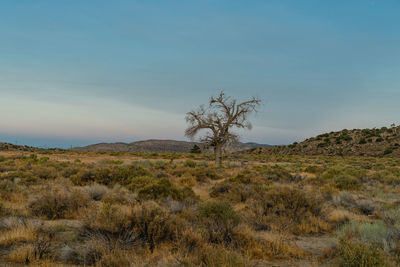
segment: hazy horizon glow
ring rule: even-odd
[[[185,113],[206,102],[221,89],[239,100],[245,100],[254,94],[265,101],[258,113],[250,118],[254,126],[253,131],[241,132],[242,140],[273,144],[288,144],[321,133],[344,129],[381,127],[400,122],[400,36],[398,29],[400,22],[400,2],[395,0],[382,1],[346,0],[330,1],[307,0],[259,1],[151,1],[105,0],[91,1],[3,0],[0,6],[0,141],[46,147],[63,147],[78,146],[105,141],[119,141],[128,142],[147,139],[169,139],[184,140]]]

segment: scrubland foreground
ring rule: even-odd
[[[75,266],[79,265],[94,266],[397,266],[400,258],[400,159],[351,157],[281,156],[240,154],[228,155],[223,166],[214,166],[209,155],[195,154],[88,153],[43,151],[39,152],[0,152],[0,260],[4,266]]]

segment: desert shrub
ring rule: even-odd
[[[232,178],[226,180],[213,186],[209,195],[213,197],[227,199],[234,202],[244,202],[251,198],[257,198],[261,194],[265,192],[264,187],[272,182],[256,176],[249,171],[249,175],[246,176],[247,172],[241,172],[236,176]]]
[[[367,244],[370,244],[386,251],[388,251],[396,246],[394,236],[394,232],[382,221],[358,223],[353,221],[350,221],[339,228],[336,233],[339,239],[355,239]]]
[[[346,208],[350,208],[356,206],[356,202],[352,195],[348,192],[346,191],[342,191],[338,194],[333,196],[332,199],[333,204],[337,206],[342,206]]]
[[[192,187],[196,185],[197,183],[196,179],[191,175],[184,175],[186,176],[182,176],[178,181],[179,184],[183,186],[185,186]]]
[[[32,173],[36,176],[42,179],[53,179],[57,177],[58,173],[56,168],[50,166],[50,167],[38,165],[39,166],[35,166],[32,170]]]
[[[278,229],[282,229],[283,226],[289,231],[296,233],[322,231],[327,230],[323,224],[323,220],[319,219],[322,214],[322,202],[320,198],[314,195],[310,195],[296,189],[288,187],[278,187],[270,190],[263,194],[261,198],[251,201],[248,205],[248,215],[256,229],[269,229],[273,226]]]
[[[292,176],[286,169],[278,165],[273,166],[265,165],[261,167],[255,167],[255,168],[261,176],[269,180],[276,181],[291,181],[293,177]]]
[[[70,176],[71,181],[76,185],[86,185],[95,182],[103,184],[110,184],[108,183],[112,180],[111,176],[111,172],[110,169],[103,168],[101,169],[90,169],[82,170],[75,174]]]
[[[229,199],[230,201],[237,202],[245,202],[251,195],[252,197],[251,191],[251,187],[236,183],[231,183],[228,181],[220,183],[212,187],[210,194],[210,196],[216,198]]]
[[[98,162],[101,164],[110,165],[120,165],[124,163],[122,160],[105,159],[104,159]]]
[[[359,142],[359,144],[366,144],[367,142],[365,138],[361,138]]]
[[[254,172],[248,169],[245,169],[240,172],[234,177],[229,179],[229,182],[245,184],[249,184],[256,179],[257,174]]]
[[[85,209],[81,209],[81,218],[84,223],[84,227],[82,235],[87,235],[101,233],[106,234],[104,233],[118,234],[124,231],[129,221],[128,219],[130,214],[130,208],[124,209],[119,205],[115,205],[107,203],[102,203],[95,209],[92,207]]]
[[[393,247],[394,247],[393,241],[392,238],[392,231],[381,221],[376,221],[378,222],[370,223],[363,223],[359,225],[358,229],[358,233],[362,242],[365,242],[377,245],[387,251]]]
[[[101,169],[96,169],[91,173],[92,175],[93,181],[98,183],[107,185],[112,183],[113,182],[113,178],[111,170],[107,168],[99,168]]]
[[[382,218],[384,222],[392,227],[394,227],[399,233],[400,231],[400,209],[388,209],[390,210],[385,210],[383,213]]]
[[[4,180],[0,180],[0,198],[4,198],[7,195],[9,195],[9,193],[14,192],[16,191],[18,187],[14,182],[9,180],[3,179]]]
[[[372,215],[374,212],[376,208],[376,205],[372,202],[364,200],[362,200],[356,203],[357,210],[358,209],[362,214],[367,215]]]
[[[24,171],[12,171],[2,176],[1,178],[7,180],[19,183],[25,185],[31,185],[39,183],[39,178],[31,173],[32,172]]]
[[[378,142],[382,142],[385,140],[381,137],[379,137],[374,141]]]
[[[142,239],[148,245],[151,252],[153,252],[154,248],[163,242],[167,241],[171,241],[175,239],[176,227],[180,227],[178,225],[174,225],[169,214],[164,209],[154,202],[146,202],[141,205],[135,208],[130,218],[130,225],[138,236],[138,238]]]
[[[339,243],[338,250],[340,257],[340,266],[347,267],[357,267],[361,266],[368,267],[385,266],[385,257],[382,250],[375,246],[369,244],[365,244],[357,241],[353,241],[342,239]]]
[[[107,253],[104,253],[99,261],[99,265],[103,267],[115,267],[126,266],[130,266],[130,262],[125,253],[122,252],[124,251],[118,250],[114,250]]]
[[[189,172],[198,182],[206,182],[208,179],[215,180],[221,179],[222,177],[215,168],[213,168],[201,166],[202,167],[197,167],[193,169]]]
[[[223,223],[223,224],[227,223],[231,221],[235,223],[234,224],[238,223],[239,216],[238,218],[238,216],[229,202],[221,201],[209,201],[202,203],[199,207],[199,214],[201,218],[206,218]]]
[[[106,186],[95,183],[94,184],[86,186],[85,187],[84,189],[88,194],[91,199],[98,201],[102,199],[109,190]]]
[[[132,177],[131,180],[130,184],[126,187],[129,189],[133,191],[135,191],[143,188],[149,185],[157,182],[157,180],[155,177],[149,176],[139,176],[135,177]]]
[[[134,194],[129,190],[117,184],[115,186],[104,195],[101,201],[104,203],[115,204],[122,204],[131,205],[135,203],[136,202]]]
[[[6,214],[6,210],[2,201],[0,199],[0,216],[4,216]]]
[[[56,219],[69,218],[73,217],[75,212],[80,208],[87,206],[88,200],[81,192],[74,190],[70,190],[63,188],[57,188],[50,190],[48,190],[35,197],[29,204],[29,208],[32,215],[37,216],[44,217],[48,219]]]
[[[187,167],[191,168],[195,168],[197,164],[196,163],[196,162],[191,160],[187,160],[184,162],[184,166]]]
[[[66,167],[61,173],[62,176],[66,178],[70,178],[72,176],[77,174],[81,169],[80,167],[74,166],[68,166],[70,167]]]
[[[215,243],[223,243],[228,244],[232,242],[233,238],[233,231],[234,227],[238,225],[239,221],[239,217],[232,207],[229,202],[221,201],[207,201],[209,202],[202,203],[199,207],[199,215],[205,225],[207,237],[210,242]]]
[[[128,166],[116,166],[113,168],[88,168],[84,170],[81,170],[77,173],[70,176],[72,182],[77,185],[85,185],[90,183],[95,182],[102,184],[109,185],[119,184],[126,185],[130,184],[132,177],[148,176],[152,176],[151,172],[136,164]]]
[[[144,243],[138,237],[133,228],[130,217],[132,213],[130,208],[116,205],[106,204],[101,204],[98,209],[88,209],[82,213],[84,225],[80,231],[80,241],[84,244],[82,248],[77,251],[73,250],[67,248],[67,253],[72,254],[65,258],[72,258],[66,262],[85,264],[92,264],[96,263],[102,266],[119,266],[118,263],[125,263],[127,260],[119,252]],[[123,258],[119,260],[114,257],[116,255],[122,256]]]
[[[201,266],[201,265],[213,267],[242,267],[249,266],[250,262],[248,259],[239,253],[222,247],[206,246],[200,250],[197,254],[198,259],[197,263]]]
[[[341,175],[334,178],[335,187],[340,190],[356,190],[360,189],[362,185],[358,178],[352,176],[342,175]]]
[[[155,199],[166,198],[170,197],[175,200],[192,200],[197,199],[192,189],[188,187],[179,188],[166,178],[160,179],[155,181],[155,182],[145,186],[138,191],[138,199]]]
[[[324,172],[325,169],[323,167],[316,165],[310,165],[305,168],[305,172],[316,174],[320,174]]]
[[[393,149],[389,148],[387,149],[382,153],[385,155],[387,155],[393,153]]]
[[[330,212],[328,216],[328,221],[338,226],[342,225],[346,223],[350,220],[349,212],[346,210],[335,209]]]
[[[150,176],[152,176],[152,173],[148,170],[136,163],[129,166],[119,166],[115,167],[112,171],[112,180],[114,184],[117,183],[124,185],[130,184],[132,176],[133,177]]]

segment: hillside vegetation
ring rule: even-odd
[[[300,143],[294,143],[288,146],[280,146],[269,148],[258,148],[251,151],[253,153],[272,153],[288,155],[325,155],[348,156],[375,156],[396,157],[400,157],[400,127],[392,127],[390,128],[384,127],[379,129],[364,129],[344,130],[336,132],[325,133],[312,138],[310,138]]]
[[[395,266],[400,259],[400,207],[399,203],[400,159],[392,158],[303,156],[252,154],[226,156],[223,166],[216,166],[209,155],[202,154],[90,153],[42,150],[37,152],[5,151],[0,153],[0,261],[8,266],[216,266]]]

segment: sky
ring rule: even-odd
[[[184,140],[185,114],[222,90],[240,102],[256,95],[264,101],[258,113],[250,117],[254,127],[251,131],[241,132],[242,140],[271,144],[289,144],[321,133],[344,129],[381,127],[400,123],[400,0],[375,1],[371,0],[292,0],[241,0],[166,1],[98,0],[2,0],[0,4],[0,141],[44,147],[63,147],[78,146],[101,142],[129,142],[147,139],[169,139]]]

